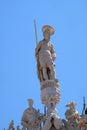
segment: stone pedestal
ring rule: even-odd
[[[43,104],[48,107],[49,105],[49,103],[53,103],[54,101],[55,105],[60,101],[60,91],[58,82],[56,82],[52,80],[47,80],[42,82],[41,83],[41,99]]]
[[[53,80],[47,80],[42,82],[41,83],[41,100],[43,104],[47,107],[47,113],[46,111],[47,118],[45,122],[45,124],[43,128],[43,130],[57,130],[62,127],[62,123],[63,124],[61,119],[57,116],[58,114],[56,107],[57,103],[58,104],[60,100],[60,94],[59,83],[57,81]]]
[[[56,104],[59,103],[60,99],[60,93],[59,86],[58,82],[57,82],[53,80],[47,80],[42,82],[41,83],[41,100],[43,104],[47,107],[47,115],[53,114],[53,112],[56,116],[57,113],[56,108]]]

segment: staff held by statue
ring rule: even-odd
[[[36,46],[38,44],[38,40],[37,31],[36,25],[36,21],[34,19],[34,24],[35,34],[36,42]]]

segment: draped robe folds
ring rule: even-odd
[[[47,41],[44,40],[40,41],[36,48],[36,54],[37,62],[38,76],[40,80],[44,79],[42,77],[42,73],[41,75],[43,68],[49,68],[49,66],[54,66],[54,60],[56,56],[55,57],[55,52],[53,46],[50,41],[46,43],[46,42]]]

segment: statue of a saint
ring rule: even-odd
[[[77,110],[75,110],[76,103],[75,102],[71,102],[69,103],[65,106],[69,108],[65,113],[66,118],[69,120],[75,120],[73,121],[77,120],[80,120],[81,117],[79,115]]]
[[[37,66],[38,70],[38,76],[40,80],[40,81],[49,80],[53,80],[57,79],[55,78],[55,74],[54,65],[55,67],[54,61],[56,57],[56,56],[53,46],[50,41],[50,37],[53,33],[54,35],[54,30],[51,26],[47,25],[45,25],[45,27],[44,25],[42,29],[43,33],[44,39],[37,44],[36,48],[35,52],[36,51]]]
[[[71,102],[67,104],[66,107],[70,108],[65,112],[65,116],[66,116],[67,121],[68,122],[64,121],[65,126],[67,129],[68,130],[76,130],[74,129],[79,130],[81,129],[79,127],[81,119],[80,115],[79,115],[77,110],[75,109],[76,103],[75,102]]]
[[[39,120],[40,116],[39,110],[37,110],[34,108],[33,107],[33,100],[32,99],[28,99],[28,102],[29,108],[26,109],[23,114],[22,119],[21,125],[22,124],[23,125],[23,129],[26,130],[27,127],[27,130],[34,130],[32,129],[39,130],[40,128],[40,124],[41,120]]]

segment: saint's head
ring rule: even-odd
[[[54,34],[54,30],[53,27],[49,26],[50,25],[46,25],[42,27],[42,29],[43,35],[45,40],[48,41],[50,40],[50,36]]]

